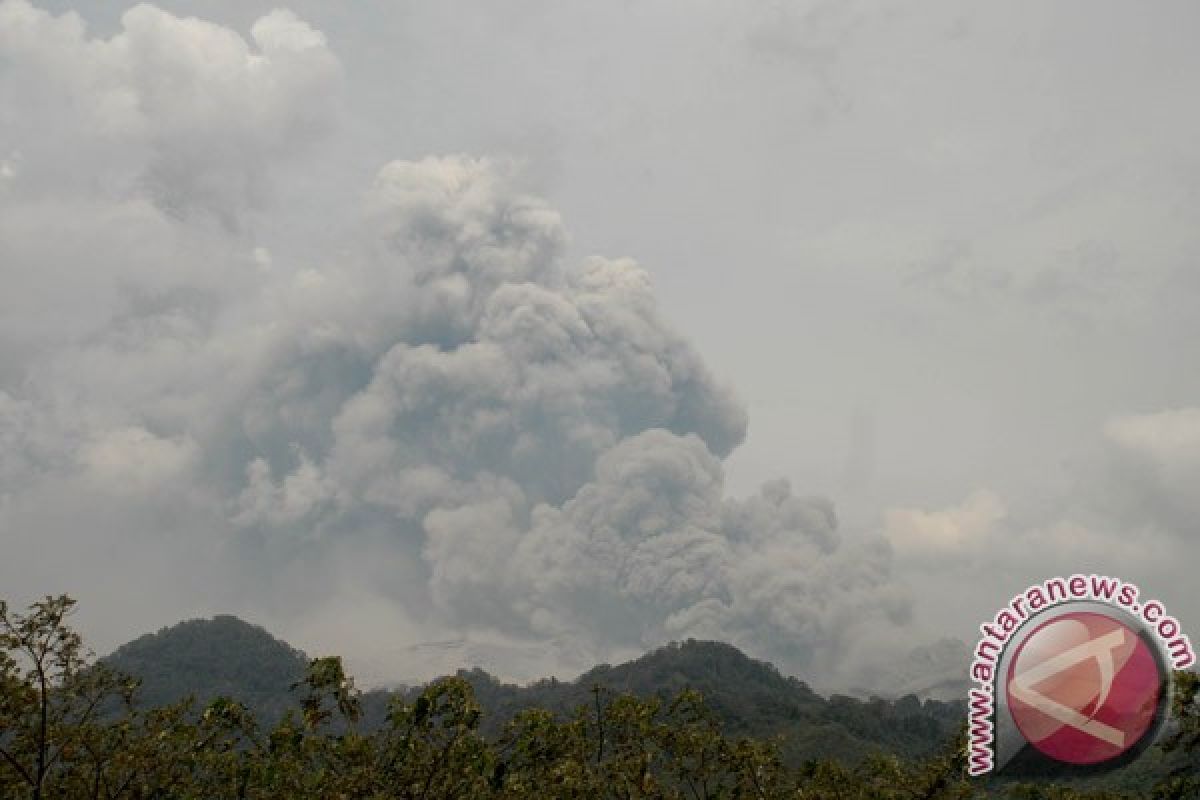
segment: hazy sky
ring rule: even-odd
[[[12,600],[66,590],[81,598],[80,624],[98,650],[179,618],[226,611],[248,616],[309,651],[343,651],[366,681],[425,677],[468,660],[516,679],[573,671],[685,636],[725,638],[819,684],[878,681],[896,654],[947,635],[966,639],[1011,594],[1053,573],[1091,570],[1139,581],[1197,631],[1200,488],[1200,59],[1197,4],[1077,2],[335,2],[70,3],[0,0],[0,594]]]

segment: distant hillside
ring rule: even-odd
[[[699,689],[730,735],[781,736],[784,754],[792,761],[827,756],[856,759],[875,749],[913,756],[928,753],[944,742],[963,717],[960,707],[909,697],[893,702],[836,696],[824,699],[798,679],[781,675],[773,665],[750,658],[734,647],[722,643],[691,640],[661,648],[625,664],[597,666],[572,683],[548,679],[522,687],[503,683],[479,669],[459,671],[472,684],[485,711],[484,730],[496,734],[517,711],[536,706],[566,714],[579,705],[592,703],[592,686],[644,696],[670,696],[685,688]],[[158,706],[193,694],[201,703],[222,694],[245,703],[266,721],[276,719],[288,708],[296,707],[297,697],[288,688],[303,676],[307,657],[261,628],[227,615],[208,620],[191,620],[133,640],[105,659],[110,665],[142,679],[142,703]],[[375,690],[364,697],[365,726],[383,723],[390,693]]]
[[[288,688],[304,677],[307,661],[305,654],[275,638],[264,629],[229,615],[221,615],[211,619],[190,620],[131,641],[103,660],[111,666],[141,679],[141,702],[147,706],[164,705],[192,694],[202,703],[218,696],[230,696],[251,708],[264,720],[275,720],[297,701]]]
[[[573,682],[544,680],[525,687],[503,684],[480,669],[458,672],[472,683],[484,708],[492,713],[491,725],[497,725],[521,708],[536,706],[564,712],[592,701],[591,689],[594,685],[642,696],[670,696],[687,687],[700,691],[729,734],[781,738],[784,756],[790,761],[829,756],[855,760],[872,751],[881,750],[903,755],[925,755],[946,741],[962,721],[962,705],[921,700],[911,696],[892,702],[877,699],[866,701],[844,696],[821,697],[800,680],[782,675],[773,665],[750,658],[733,646],[719,642],[690,640],[666,646],[635,660],[615,666],[597,666]]]

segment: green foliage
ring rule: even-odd
[[[245,705],[261,720],[275,722],[288,710],[296,708],[296,696],[288,688],[305,678],[308,661],[305,655],[271,636],[267,631],[229,615],[221,615],[209,620],[190,620],[139,638],[123,646],[102,660],[111,668],[139,678],[141,686],[137,701],[147,708],[174,703],[191,696],[201,705],[219,697],[233,698]]]
[[[32,605],[26,615],[11,614],[6,604],[0,601],[0,756],[4,769],[1,785],[9,795],[22,793],[35,799],[47,796],[47,782],[68,764],[87,759],[100,743],[96,733],[105,729],[99,720],[107,702],[128,703],[136,684],[105,667],[89,664],[79,636],[65,624],[75,601],[64,597],[48,597]]]
[[[802,800],[1023,798],[1027,800],[1095,800],[1144,795],[1048,786],[995,787],[965,778],[965,738],[961,728],[929,756],[917,758],[879,752],[850,762],[816,757],[791,767],[780,750],[785,736],[759,737],[734,733],[706,697],[682,680],[669,691],[643,695],[604,688],[597,679],[586,690],[586,700],[565,713],[535,706],[516,710],[494,736],[484,732],[485,712],[471,681],[462,675],[437,681],[418,692],[393,695],[380,723],[360,731],[365,701],[337,658],[312,659],[291,687],[299,702],[265,725],[249,706],[229,696],[216,696],[200,707],[191,698],[151,709],[135,701],[136,684],[106,664],[91,663],[67,620],[73,601],[62,596],[35,603],[26,614],[13,614],[0,602],[0,799],[207,800],[485,800],[560,798],[567,800]],[[1175,696],[1177,720],[1166,746],[1191,766],[1170,772],[1153,791],[1161,798],[1195,797],[1195,751],[1199,736],[1195,676],[1179,674]],[[817,715],[833,708],[863,715],[850,729],[888,718],[879,702],[817,702],[792,686]]]
[[[1200,676],[1193,672],[1177,671],[1174,675],[1172,720],[1173,728],[1161,746],[1172,763],[1165,777],[1155,788],[1155,800],[1181,800],[1200,797],[1200,760],[1196,757],[1200,749]]]

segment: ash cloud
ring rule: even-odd
[[[890,577],[890,552],[884,544],[842,544],[829,502],[794,496],[785,482],[771,483],[752,499],[732,500],[724,492],[721,460],[743,439],[747,414],[729,390],[713,378],[694,349],[661,320],[647,273],[632,261],[594,258],[576,268],[563,267],[559,253],[564,234],[556,213],[534,198],[515,193],[500,167],[483,160],[448,157],[386,165],[367,201],[374,236],[355,272],[321,276],[354,297],[361,287],[383,287],[362,314],[357,301],[318,310],[323,339],[314,352],[286,351],[271,372],[299,390],[280,403],[282,385],[261,386],[257,396],[274,398],[255,423],[271,447],[251,461],[235,521],[268,540],[290,535],[352,538],[363,520],[421,567],[431,617],[466,636],[496,634],[545,650],[551,662],[580,667],[593,660],[688,636],[722,637],[800,669],[831,664],[859,632],[887,616],[903,622],[906,596]],[[335,357],[363,365],[359,385],[343,382],[344,395],[323,410],[306,409],[315,371]]]
[[[126,13],[113,38],[92,38],[76,14],[53,17],[20,0],[0,2],[0,52],[12,67],[0,81],[2,108],[31,111],[2,144],[22,152],[20,168],[0,195],[6,347],[0,348],[0,523],[10,555],[0,567],[0,581],[19,596],[66,589],[80,595],[109,643],[172,618],[225,609],[255,615],[309,647],[345,647],[377,677],[418,678],[455,664],[421,661],[415,639],[461,640],[500,674],[524,678],[588,665],[688,635],[725,639],[796,672],[824,675],[858,655],[870,632],[907,621],[908,593],[891,572],[891,550],[882,539],[843,540],[830,502],[796,494],[781,480],[742,500],[726,495],[722,462],[746,436],[746,409],[660,315],[648,272],[628,258],[565,263],[566,232],[557,211],[524,191],[506,162],[459,155],[395,161],[380,169],[364,200],[357,241],[334,260],[307,263],[272,257],[242,224],[250,213],[270,213],[270,179],[335,124],[338,63],[322,35],[288,12],[275,11],[253,24],[249,40],[229,29],[141,5]],[[68,121],[42,138],[35,121]],[[377,631],[369,640],[344,634],[355,627]]]

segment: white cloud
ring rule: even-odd
[[[110,490],[138,494],[154,492],[163,483],[172,481],[189,467],[198,450],[196,442],[188,436],[172,438],[158,437],[141,427],[131,427],[101,432],[82,446],[78,454],[78,461],[86,469],[88,476]]]
[[[1149,414],[1133,415],[1114,418],[1105,426],[1105,435],[1117,445],[1132,454],[1149,458],[1166,468],[1183,468],[1200,466],[1200,408],[1178,408]]]
[[[1195,490],[1200,483],[1200,408],[1182,407],[1157,412],[1114,417],[1107,422],[1104,432],[1109,446],[1103,472],[1103,492],[1099,502],[1118,524],[1128,527],[1148,527],[1181,542],[1195,542],[1195,520],[1200,517],[1200,494]]]
[[[252,44],[228,28],[194,18],[179,18],[148,4],[137,5],[121,16],[121,30],[108,39],[89,37],[83,20],[72,12],[55,17],[23,0],[5,0],[0,6],[0,48],[10,66],[3,81],[3,92],[16,100],[21,111],[7,115],[11,133],[26,156],[27,181],[80,189],[101,187],[113,197],[143,191],[163,210],[176,216],[208,211],[227,225],[236,225],[242,212],[262,199],[268,166],[329,127],[333,111],[331,100],[341,70],[322,36],[288,11],[274,11],[258,20],[251,29]],[[75,138],[67,131],[87,132]]]
[[[304,452],[296,448],[297,465],[278,485],[273,481],[270,466],[264,458],[256,458],[246,466],[246,486],[237,500],[237,512],[231,520],[235,525],[244,526],[264,523],[275,526],[294,526],[318,511],[324,505],[334,500],[334,489]]]
[[[988,540],[999,523],[1005,519],[1007,511],[1000,497],[990,490],[976,490],[958,505],[936,511],[913,508],[896,508],[887,510],[885,518],[886,535],[900,556],[918,563],[933,566],[946,557],[959,558],[972,555],[988,545]]]

